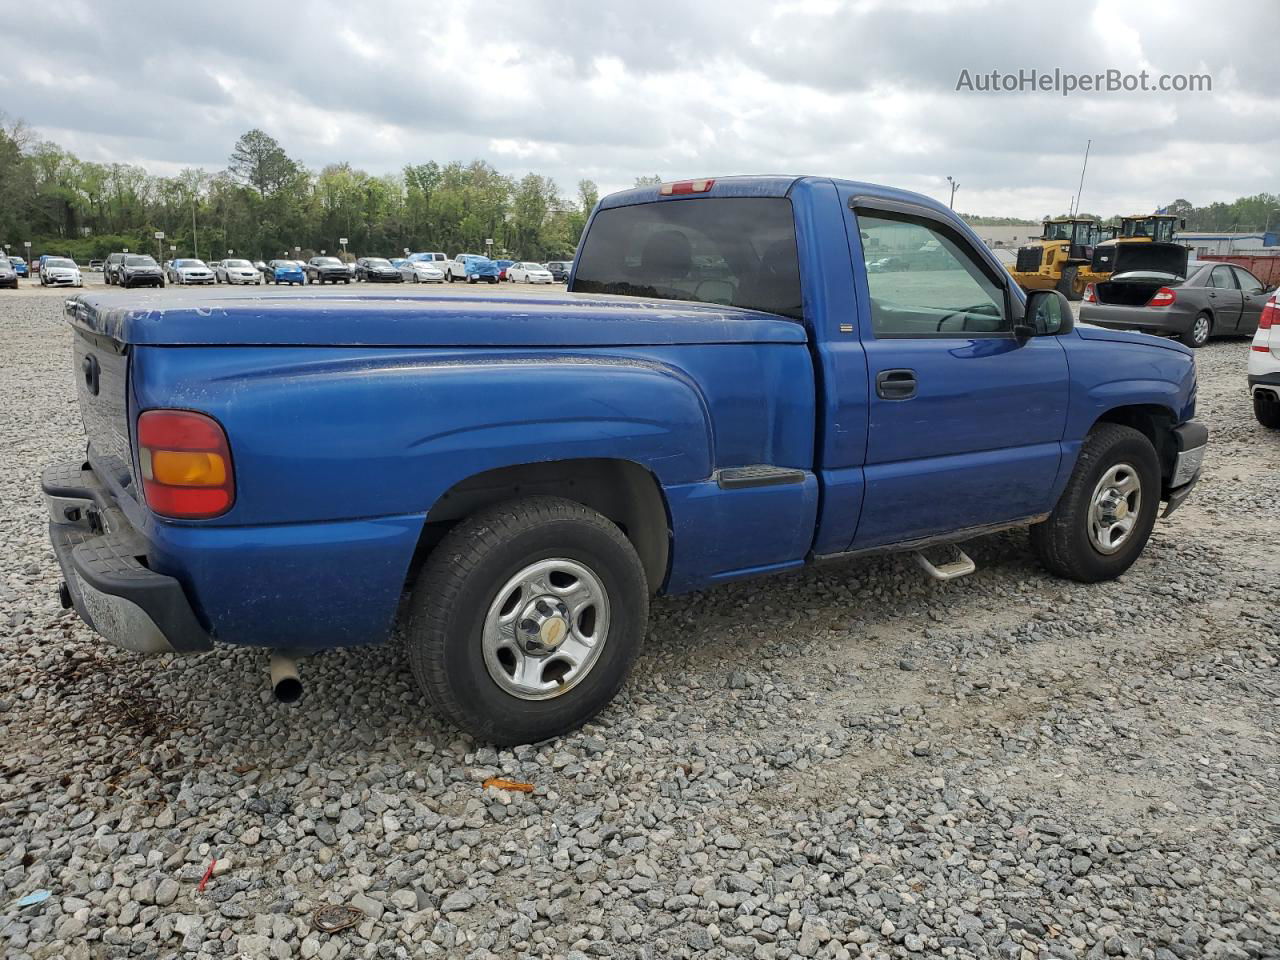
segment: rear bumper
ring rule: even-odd
[[[1086,304],[1081,307],[1079,319],[1083,322],[1103,327],[1169,335],[1181,335],[1190,329],[1192,317],[1178,310],[1155,307],[1096,304]]]
[[[65,596],[82,619],[112,645],[137,653],[193,652],[211,649],[212,640],[198,621],[179,581],[150,570],[146,564],[146,542],[135,532],[86,463],[76,462],[52,465],[43,472],[41,484],[50,514],[49,534],[67,586]]]
[[[1275,372],[1248,375],[1247,382],[1251,394],[1262,390],[1280,399],[1280,371]]]

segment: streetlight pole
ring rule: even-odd
[[[196,223],[195,191],[193,190],[191,194],[191,205],[192,217],[193,239],[194,255],[195,259],[199,259],[198,238]]]
[[[949,208],[954,209],[954,197],[956,192],[960,185],[952,176],[948,175],[946,178],[950,185],[950,193]]]

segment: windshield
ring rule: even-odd
[[[1069,223],[1060,223],[1046,222],[1044,226],[1043,239],[1049,240],[1070,241],[1072,232],[1072,225]]]
[[[335,257],[318,257],[313,262],[317,265],[326,266],[341,265],[341,262]]]
[[[1151,238],[1159,242],[1168,242],[1173,239],[1174,229],[1174,219],[1149,218],[1133,219],[1124,221],[1121,232],[1121,236],[1128,237]]]
[[[802,305],[795,231],[790,201],[784,198],[703,198],[642,204],[604,210],[597,213],[578,258],[572,291],[675,299],[740,306],[802,319]]]
[[[132,255],[125,258],[124,263],[129,266],[156,266],[154,259],[149,256]]]
[[[45,267],[75,268],[76,264],[71,259],[56,257],[50,257],[45,262]]]
[[[381,258],[368,258],[365,265],[377,267],[384,266],[388,267],[391,265],[387,259]]]
[[[174,262],[175,267],[205,268],[206,265],[201,260],[189,259],[180,259]]]
[[[237,259],[231,259],[229,260],[225,260],[221,263],[224,267],[235,268],[246,268],[252,266],[247,260]]]

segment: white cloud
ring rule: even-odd
[[[614,190],[641,174],[681,177],[760,172],[816,173],[882,181],[946,198],[948,173],[962,183],[956,206],[970,212],[1032,216],[1063,210],[1075,192],[1085,140],[1094,140],[1083,207],[1105,213],[1142,209],[1180,196],[1202,203],[1279,188],[1280,106],[1267,47],[1246,40],[1280,35],[1280,6],[1267,0],[1232,5],[1230,16],[1204,16],[1203,6],[1144,0],[1120,5],[1094,0],[1065,22],[1057,9],[1031,14],[1020,0],[803,2],[650,0],[641,8],[576,0],[530,0],[510,8],[465,0],[377,11],[330,1],[299,8],[225,2],[216,11],[136,4],[127,18],[104,17],[82,0],[66,0],[57,18],[10,18],[0,36],[0,73],[10,94],[4,109],[87,159],[138,163],[165,174],[189,165],[220,169],[240,132],[260,125],[309,167],[344,161],[380,174],[412,162],[487,159],[506,172],[546,172],[569,194],[582,176]],[[1173,95],[956,94],[959,70],[1016,70],[1021,67],[1089,73],[1111,69],[1212,74],[1213,93]]]

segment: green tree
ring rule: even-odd
[[[256,189],[262,199],[295,180],[299,172],[298,168],[275,139],[256,127],[242,135],[233,148],[229,161],[228,168],[234,178],[240,182]]]

